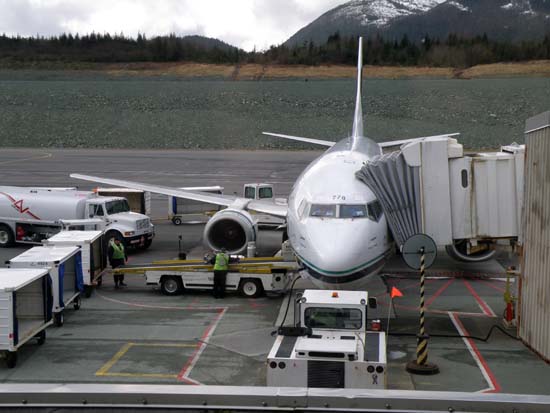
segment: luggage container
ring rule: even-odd
[[[210,217],[223,208],[219,207],[221,206],[170,196],[168,198],[168,218],[175,225],[189,224],[204,223],[208,221]],[[178,189],[190,191],[196,191],[217,194],[222,194],[224,188],[220,186],[213,186],[211,187],[183,187]]]
[[[52,310],[55,324],[59,327],[63,325],[64,321],[63,311],[68,305],[72,303],[75,310],[79,309],[81,304],[80,293],[83,289],[82,259],[81,255],[81,251],[79,247],[65,247],[43,246],[32,248],[7,262],[10,268],[44,268],[49,269],[52,284],[53,298]]]
[[[114,197],[121,197],[126,199],[130,207],[130,211],[150,216],[152,211],[151,206],[151,192],[127,188],[105,188],[99,187],[94,190],[99,196]]]
[[[2,321],[0,325],[0,350],[3,354],[8,368],[14,368],[17,362],[17,350],[30,339],[37,338],[39,346],[43,344],[46,338],[46,328],[52,324],[52,317],[51,304],[53,298],[49,270],[45,268],[41,269],[30,268],[26,269],[11,269],[1,268],[0,273],[0,317]]]
[[[101,279],[104,272],[107,267],[106,244],[104,233],[101,231],[63,231],[44,241],[45,246],[77,247],[81,247],[82,261],[82,270],[85,296],[90,298],[94,285],[101,284]]]

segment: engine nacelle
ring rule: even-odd
[[[472,246],[469,240],[455,240],[453,244],[445,246],[447,254],[457,261],[470,262],[482,262],[490,259],[495,255],[496,251],[493,247],[490,242],[478,242],[476,246]]]
[[[253,219],[249,213],[243,210],[231,209],[225,209],[215,214],[207,223],[204,230],[204,238],[206,243],[209,248],[215,251],[225,248],[229,254],[240,254],[245,253],[249,242],[256,241],[257,229]]]

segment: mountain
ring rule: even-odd
[[[530,39],[540,39],[550,32],[550,0],[352,0],[327,12],[292,36],[285,44],[289,46],[296,45],[312,40],[317,44],[325,43],[329,35],[339,32],[342,36],[374,35],[378,33],[389,39],[400,39],[405,33],[411,40],[419,40],[425,36],[444,38],[451,33],[467,36],[487,34],[489,38],[496,40],[516,41]]]
[[[234,46],[215,38],[211,38],[197,35],[187,35],[182,38],[182,40],[185,44],[192,45],[199,48],[206,50],[210,50],[216,48],[223,51],[234,51],[239,49]]]

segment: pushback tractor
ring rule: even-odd
[[[283,387],[348,388],[383,389],[386,382],[386,334],[382,331],[367,331],[367,308],[376,306],[374,298],[369,303],[368,292],[354,291],[305,290],[302,296],[296,300],[294,327],[279,327],[277,338],[267,358],[267,386]]]

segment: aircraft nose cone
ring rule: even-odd
[[[311,247],[310,261],[315,270],[322,273],[328,273],[343,274],[355,271],[365,263],[374,258],[368,248],[368,236],[366,229],[354,228],[349,224],[344,230],[334,231],[319,231],[319,234],[311,233],[310,243]]]

